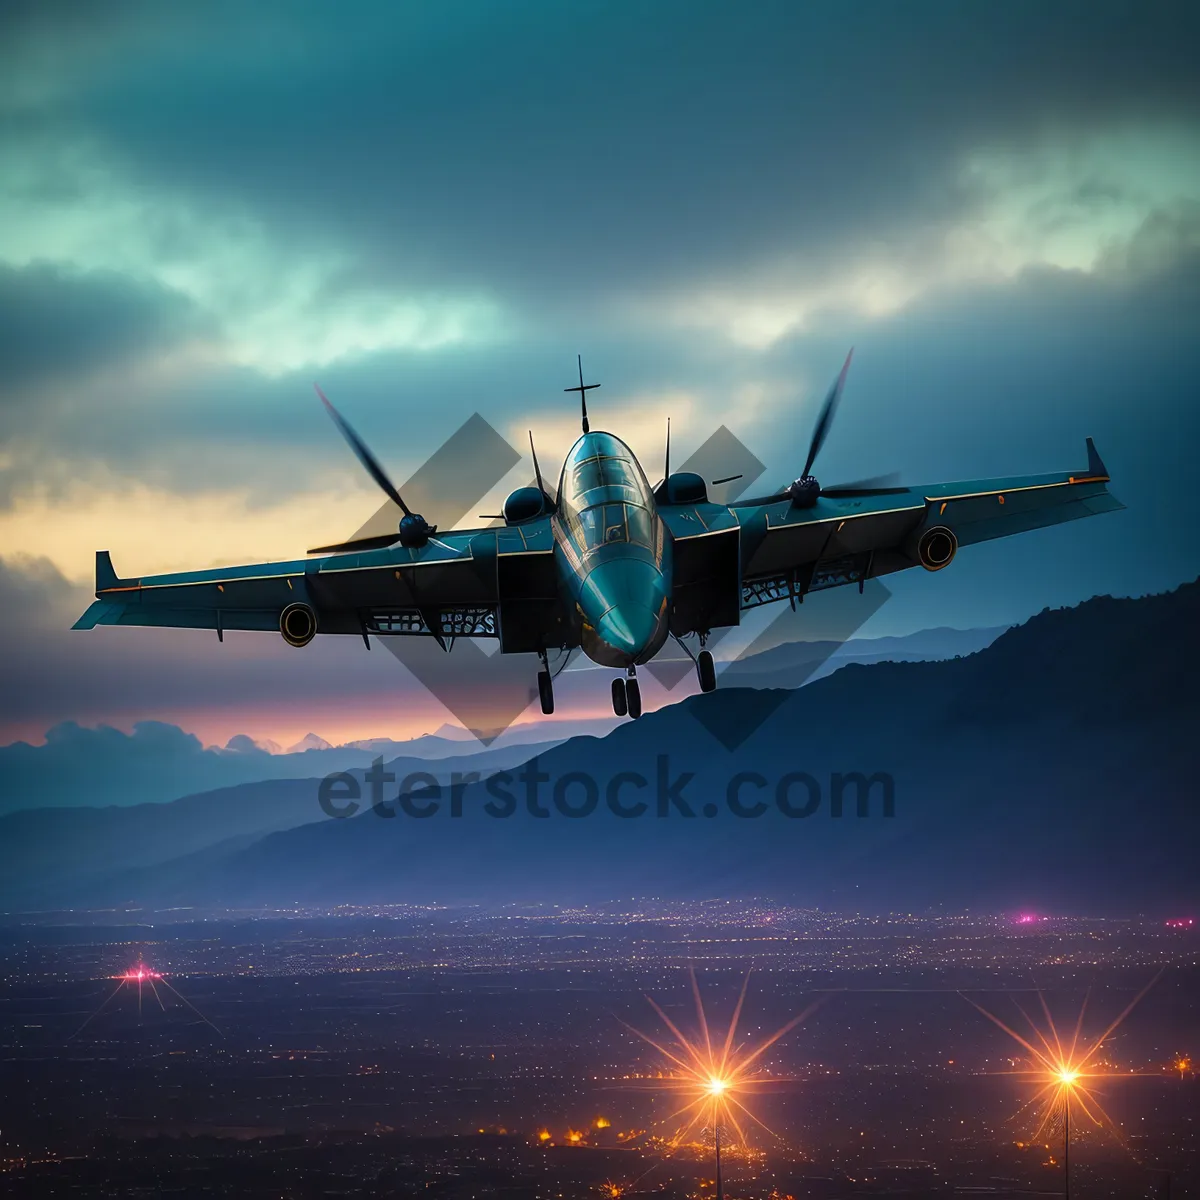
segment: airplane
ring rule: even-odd
[[[304,647],[319,633],[388,636],[429,636],[448,652],[458,637],[498,639],[502,654],[537,654],[541,712],[555,711],[549,652],[581,649],[595,664],[619,672],[610,682],[615,715],[640,717],[642,702],[636,671],[674,638],[693,660],[702,693],[716,688],[715,664],[706,643],[713,630],[738,625],[747,609],[786,600],[795,608],[809,592],[856,584],[914,566],[937,572],[951,565],[959,547],[1125,507],[1107,491],[1108,472],[1090,437],[1084,471],[905,487],[865,483],[826,488],[811,474],[845,387],[853,349],[822,404],[801,475],[774,494],[722,504],[709,499],[707,480],[692,472],[671,471],[669,422],[663,480],[653,487],[631,449],[614,434],[590,429],[586,394],[601,385],[585,383],[580,359],[578,386],[583,431],[565,459],[554,495],[547,489],[530,435],[536,483],[513,491],[503,505],[502,524],[443,532],[409,507],[371,451],[317,385],[316,394],[368,473],[403,515],[395,532],[315,548],[302,560],[129,578],[118,577],[108,551],[96,552],[96,599],[73,628],[121,625],[216,629],[278,631],[291,646]]]

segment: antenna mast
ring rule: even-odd
[[[535,471],[536,485],[539,491],[546,495],[544,484],[534,444],[532,431],[530,429],[529,436],[532,459]]]
[[[579,392],[581,399],[582,421],[582,430],[585,434],[590,432],[590,428],[586,405],[586,391],[598,388],[601,384],[584,384],[581,361],[581,354],[577,358],[579,373],[579,385],[565,388],[563,392]]]

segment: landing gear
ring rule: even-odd
[[[629,716],[634,719],[640,717],[642,710],[640,688],[637,679],[631,676],[625,682],[625,689]]]
[[[614,713],[619,717],[628,716],[635,719],[641,715],[642,708],[641,703],[640,688],[631,666],[628,678],[623,679],[619,677],[612,681],[612,700]]]
[[[686,654],[691,657],[696,666],[701,693],[707,693],[715,690],[717,683],[713,656],[705,647],[710,632],[701,629],[698,633],[700,648],[699,654],[694,654],[684,641],[676,635],[676,641]]]
[[[544,668],[539,671],[537,679],[542,714],[549,715],[554,713],[553,680],[548,668],[548,663],[544,651],[540,656]]]

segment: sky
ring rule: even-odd
[[[123,575],[289,557],[353,534],[379,507],[379,497],[325,416],[311,386],[317,380],[401,480],[477,411],[518,450],[531,426],[552,473],[578,430],[570,396],[578,352],[591,379],[593,424],[622,435],[649,464],[660,462],[666,417],[679,461],[723,423],[768,466],[764,487],[798,473],[819,402],[852,344],[855,364],[819,472],[830,482],[897,470],[909,484],[1083,468],[1085,435],[1096,438],[1126,511],[965,550],[949,572],[898,575],[863,635],[1005,624],[1095,595],[1163,591],[1200,574],[1196,472],[1200,354],[1200,10],[1190,3],[709,3],[179,4],[24,0],[0,16],[0,653],[9,666],[0,702],[0,741],[37,740],[54,724],[168,720],[215,742],[240,732],[289,744],[311,729],[331,739],[435,730],[448,716],[391,656],[329,638],[299,652],[268,635],[113,629],[67,632],[89,600],[95,549],[108,548]],[[531,474],[526,457],[479,509],[488,512]]]

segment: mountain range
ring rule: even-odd
[[[196,736],[168,723],[141,721],[128,733],[111,727],[87,728],[69,720],[49,730],[42,746],[22,742],[0,747],[0,814],[24,809],[162,803],[202,791],[276,779],[302,779],[369,765],[376,756],[430,759],[481,751],[481,745],[467,729],[450,725],[406,742],[379,736],[335,746],[312,731],[284,751],[274,742],[239,733],[222,746],[204,746]],[[791,687],[847,662],[948,658],[982,648],[1002,630],[937,628],[899,637],[849,640],[843,644],[824,640],[786,643],[738,663],[741,686]],[[611,717],[535,719],[511,725],[491,746],[545,745],[582,734],[605,734],[618,722]],[[594,672],[568,672],[563,684],[563,710],[570,711],[569,685],[589,696],[594,692]]]
[[[373,812],[360,766],[337,794],[360,788],[358,810],[339,820],[320,811],[316,778],[244,784],[155,806],[15,813],[0,819],[0,901],[7,908],[122,904],[241,906],[419,901],[453,904],[535,900],[565,903],[633,896],[770,896],[801,903],[866,911],[982,908],[1123,914],[1146,911],[1170,915],[1200,903],[1200,889],[1190,860],[1200,828],[1194,775],[1200,660],[1199,581],[1167,594],[1131,599],[1096,598],[1072,609],[1045,611],[973,653],[945,660],[853,663],[792,692],[720,687],[620,725],[604,737],[577,736],[559,744],[483,751],[440,763],[409,756],[388,765],[397,778],[381,793],[394,817]],[[444,788],[432,816],[409,815],[389,801],[414,770],[435,775]],[[526,771],[536,765],[543,816],[530,814],[522,779],[488,777]],[[861,817],[853,779],[844,789],[841,816],[833,801],[839,775],[874,779]],[[431,779],[409,781],[413,813],[429,805]],[[613,787],[618,804],[648,803],[640,816],[618,817],[606,803]],[[456,804],[447,787],[451,770],[481,774],[458,787]],[[587,816],[564,815],[590,803],[596,808]]]

